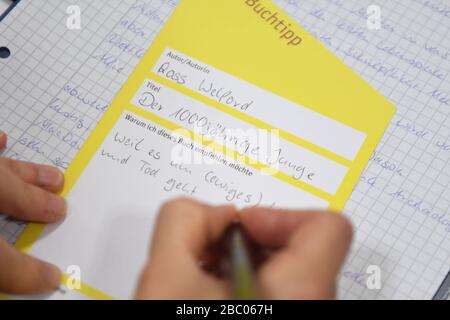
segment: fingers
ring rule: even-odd
[[[351,243],[352,235],[352,227],[349,221],[343,215],[334,213],[321,213],[302,228],[300,228],[293,234],[288,247],[292,255],[300,256],[311,261],[311,265],[316,264],[311,267],[316,270],[320,270],[323,276],[327,275],[330,280],[334,278],[341,266]],[[324,265],[324,255],[326,263]],[[318,255],[319,251],[322,255]]]
[[[335,284],[337,275],[345,259],[351,243],[352,235],[352,228],[348,220],[341,215],[333,213],[322,213],[294,233],[284,253],[284,257],[280,257],[279,264],[291,278],[296,279],[303,289],[301,292],[296,288],[291,285],[283,294],[290,291],[293,295],[300,294],[305,298],[322,299],[335,299]],[[284,281],[286,286],[289,286],[289,280],[285,278],[278,281]]]
[[[316,211],[307,211],[274,209],[268,208],[249,208],[241,211],[239,217],[242,225],[254,242],[262,246],[272,249],[285,246],[291,237],[293,232],[297,230],[299,226],[317,217],[320,212]]]
[[[335,279],[348,251],[352,236],[352,228],[347,219],[341,215],[329,212],[295,211],[264,209],[245,210],[241,217],[242,224],[252,238],[260,244],[271,247],[278,246],[278,250],[263,265],[259,271],[259,279],[261,286],[261,290],[266,298],[275,299],[333,299],[335,294]]]
[[[215,207],[204,204],[188,199],[183,198],[169,202],[163,205],[158,218],[154,239],[154,250],[158,250],[161,247],[163,251],[167,248],[187,249],[194,257],[199,257],[207,246],[217,241],[221,237],[225,230],[233,221],[237,215],[236,209],[232,206],[225,206]]]
[[[45,293],[54,290],[59,286],[61,273],[57,267],[33,258],[22,253],[14,248],[5,241],[0,238],[0,292],[5,292],[15,294],[28,294]]]
[[[65,216],[66,208],[66,204],[65,199],[55,194],[46,191],[36,186],[27,183],[14,174],[11,170],[0,165],[0,212],[4,213],[18,219],[36,222],[49,223],[57,222]],[[22,176],[27,174],[26,171],[22,171]],[[31,178],[30,175],[25,178]],[[23,166],[21,163],[19,166]]]
[[[40,165],[32,163],[4,158],[0,158],[0,165],[9,169],[26,182],[45,189],[52,192],[57,192],[62,189],[64,182],[64,177],[61,171],[54,167],[45,165]],[[7,136],[4,132],[0,130],[0,151],[6,147],[7,140]]]
[[[233,221],[237,214],[233,206],[215,207],[199,203],[195,201],[186,199],[179,199],[166,203],[161,209],[155,227],[152,245],[152,250],[149,261],[142,274],[136,295],[137,299],[226,299],[229,291],[226,283],[222,280],[216,278],[205,272],[198,262],[207,247],[220,239],[226,229]]]
[[[0,158],[0,212],[8,214],[16,218],[39,222],[54,222],[62,218],[65,213],[65,200],[42,189],[54,192],[59,191],[63,184],[63,176],[59,171],[48,166],[42,166],[4,158]],[[0,238],[0,291],[15,294],[28,294],[45,293],[54,290],[59,286],[61,274],[57,267],[33,258],[18,251],[5,241]],[[6,148],[7,136],[0,130],[0,150]]]
[[[63,173],[56,168],[51,166],[45,165],[41,165],[22,161],[14,160],[6,158],[0,158],[0,167],[6,168],[10,170],[24,181],[47,190],[51,192],[57,192],[61,190],[64,184],[64,177]]]
[[[65,199],[49,192],[58,192],[63,187],[64,181],[64,176],[59,170],[53,167],[44,165],[39,165],[0,157],[0,212],[4,213],[16,218],[36,222],[55,222],[64,217],[66,209]],[[0,149],[6,146],[6,134],[0,131]]]
[[[4,149],[5,147],[6,149],[7,141],[7,136],[4,132],[0,130],[0,151]]]

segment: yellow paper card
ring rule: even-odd
[[[19,247],[66,270],[68,265],[79,265],[84,275],[81,293],[94,298],[131,297],[136,279],[144,262],[153,220],[161,203],[177,196],[187,196],[217,204],[232,203],[239,207],[262,205],[280,207],[342,209],[395,111],[393,106],[339,60],[278,7],[268,0],[183,0],[121,90],[67,171],[64,195],[68,199],[69,211],[66,221],[57,228],[31,225],[18,242]]]

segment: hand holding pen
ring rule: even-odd
[[[230,279],[230,266],[227,262],[233,249],[227,249],[227,234],[234,223],[239,220],[239,229],[252,244],[249,256],[253,267],[250,292],[262,299],[335,299],[335,285],[336,277],[345,258],[352,238],[352,229],[350,223],[342,215],[330,212],[291,210],[280,210],[265,208],[254,208],[238,211],[232,206],[214,207],[186,199],[180,199],[167,203],[162,207],[155,227],[149,260],[143,272],[136,294],[137,299],[234,299],[239,284]]]

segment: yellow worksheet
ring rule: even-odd
[[[91,298],[132,298],[138,276],[147,256],[153,222],[160,204],[177,196],[187,196],[214,204],[233,203],[239,208],[259,205],[290,208],[342,209],[395,111],[393,106],[279,8],[268,0],[181,0],[180,4],[146,53],[66,172],[66,184],[63,193],[69,204],[66,221],[57,226],[30,225],[17,243],[18,247],[44,260],[54,263],[67,273],[63,281],[70,280],[70,270],[81,270],[81,285],[76,293]]]

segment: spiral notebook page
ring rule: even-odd
[[[4,155],[12,158],[52,164],[65,169],[139,60],[175,6],[175,2],[165,1],[150,1],[146,3],[132,0],[124,1],[76,1],[82,12],[80,30],[68,30],[66,23],[68,16],[66,9],[75,1],[21,1],[17,6],[0,24],[0,43],[8,43],[12,53],[12,58],[5,60],[0,59],[0,126],[9,136],[8,150]],[[9,241],[14,241],[23,229],[22,225],[2,217],[0,221],[1,232]]]
[[[357,231],[351,255],[342,273],[340,284],[341,296],[348,298],[431,298],[450,268],[450,222],[449,209],[450,199],[449,186],[450,82],[448,75],[450,68],[450,41],[447,36],[450,26],[448,14],[449,7],[438,1],[383,1],[379,4],[382,13],[381,30],[369,31],[366,26],[366,8],[372,3],[368,1],[283,1],[282,6],[327,46],[396,106],[398,111],[346,207],[346,213],[351,217]],[[366,268],[370,265],[380,266],[383,282],[380,290],[367,290],[366,285]]]
[[[450,98],[450,41],[446,35],[450,30],[449,7],[442,1],[380,1],[381,29],[369,30],[366,25],[366,9],[372,2],[346,0],[311,1],[277,0],[277,4],[294,17],[326,46],[396,106],[398,110],[346,207],[345,213],[351,218],[356,230],[353,248],[340,277],[339,296],[346,299],[392,298],[431,299],[444,279],[450,267],[450,195],[449,190],[450,122],[449,118]],[[67,30],[65,9],[75,1],[50,2],[42,1],[22,1],[0,25],[0,42],[8,42],[14,56],[7,60],[0,60],[0,127],[10,135],[9,147],[5,156],[53,164],[65,168],[119,89],[160,27],[176,5],[175,1],[76,1],[83,11],[81,30]],[[23,227],[15,222],[2,218],[0,222],[1,235],[13,242]],[[381,269],[381,289],[369,290],[366,285],[367,268],[374,265]]]

